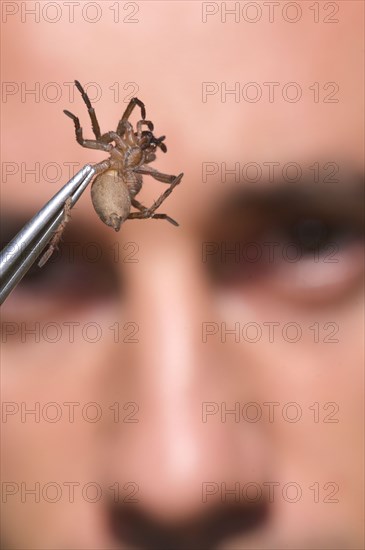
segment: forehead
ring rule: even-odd
[[[191,194],[204,193],[203,172],[207,162],[220,168],[239,164],[240,171],[247,163],[281,162],[312,163],[316,161],[341,159],[361,165],[363,152],[362,93],[363,3],[354,1],[332,3],[340,8],[336,14],[318,4],[318,13],[307,3],[284,3],[277,7],[272,3],[199,3],[187,2],[135,2],[135,12],[116,13],[109,3],[101,4],[100,20],[94,24],[87,23],[95,14],[74,11],[74,25],[68,23],[70,15],[62,12],[58,22],[51,25],[47,20],[55,15],[51,13],[39,13],[39,20],[21,13],[9,16],[4,27],[4,41],[7,45],[2,64],[4,81],[14,84],[16,92],[9,95],[3,106],[3,130],[8,138],[3,143],[3,161],[16,163],[19,172],[1,183],[5,200],[14,203],[22,196],[27,204],[39,204],[39,197],[47,198],[67,180],[69,162],[101,161],[101,154],[81,149],[76,143],[72,126],[61,111],[67,107],[79,115],[87,138],[92,136],[86,108],[72,86],[73,77],[80,79],[88,88],[103,131],[114,129],[125,107],[128,96],[138,95],[146,104],[148,117],[155,123],[155,136],[166,134],[167,155],[160,154],[154,166],[165,173],[186,172],[184,200],[191,201]],[[61,168],[60,180],[51,185],[43,170],[51,161]],[[39,178],[26,171],[36,168],[40,163]],[[46,100],[48,95],[58,94],[57,102]],[[47,52],[40,45],[47,42]],[[71,38],[65,41],[65,33]]]

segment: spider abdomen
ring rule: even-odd
[[[131,208],[131,202],[130,191],[126,182],[119,176],[117,170],[107,170],[95,178],[91,188],[91,195],[93,206],[99,217],[105,224],[115,229],[115,231],[119,231],[121,225],[129,216]]]

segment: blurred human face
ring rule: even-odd
[[[363,548],[364,386],[363,363],[363,53],[362,2],[242,3],[137,1],[67,3],[3,2],[2,219],[4,244],[83,164],[103,160],[105,153],[83,149],[76,143],[72,122],[61,113],[65,108],[79,116],[86,138],[93,138],[86,107],[72,83],[76,77],[88,90],[103,132],[114,129],[131,96],[143,100],[157,136],[166,135],[167,155],[160,152],[152,166],[165,174],[185,173],[183,179],[159,210],[180,222],[178,229],[163,220],[129,220],[117,234],[98,220],[86,192],[72,212],[59,252],[40,270],[35,266],[2,306],[2,547],[8,549],[276,549]],[[146,175],[138,200],[148,207],[168,187]],[[130,119],[134,124],[141,117],[137,108]]]

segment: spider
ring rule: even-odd
[[[152,122],[146,119],[146,110],[143,102],[136,98],[132,98],[120,120],[116,130],[101,134],[100,127],[93,107],[87,94],[80,83],[75,79],[75,86],[79,90],[88,110],[95,139],[90,140],[83,137],[83,130],[80,124],[79,118],[67,110],[63,112],[74,121],[76,140],[82,147],[101,150],[110,154],[109,158],[94,165],[97,174],[91,188],[91,195],[94,208],[101,220],[107,225],[119,231],[121,224],[128,219],[164,219],[176,226],[180,225],[167,214],[155,212],[181,181],[183,172],[177,176],[164,174],[148,165],[155,160],[157,147],[166,153],[165,136],[157,138],[153,135],[154,126]],[[142,188],[142,175],[149,175],[161,182],[171,185],[148,209],[134,198]],[[52,240],[51,246],[39,262],[40,266],[44,265],[56,247],[70,215],[70,205],[66,203],[64,213],[64,221]],[[137,122],[136,131],[128,120],[136,106],[140,107],[142,119]],[[132,205],[138,212],[130,212]]]

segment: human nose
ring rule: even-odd
[[[147,522],[146,518],[155,518],[157,531],[164,537],[164,526],[181,524],[194,517],[201,526],[206,525],[206,519],[212,512],[217,521],[225,525],[232,515],[227,504],[232,504],[232,498],[222,498],[221,485],[223,481],[228,492],[232,489],[233,501],[237,504],[236,485],[247,480],[254,469],[257,482],[263,474],[263,435],[256,426],[238,430],[237,424],[222,422],[219,413],[208,421],[205,412],[215,410],[223,403],[234,403],[242,399],[252,401],[256,391],[250,368],[243,386],[238,383],[238,370],[242,371],[242,352],[238,358],[234,348],[220,343],[207,344],[202,342],[202,323],[217,318],[211,291],[199,257],[199,250],[181,237],[178,243],[156,247],[143,246],[144,252],[128,286],[129,296],[126,302],[125,315],[137,319],[140,330],[140,343],[128,348],[122,359],[128,363],[128,398],[139,404],[138,423],[128,428],[115,425],[110,442],[110,459],[109,468],[120,483],[131,480],[138,486],[138,503],[134,520],[129,519],[136,533],[141,533],[141,525]],[[239,515],[242,529],[247,527],[247,517],[253,515],[257,520],[263,517],[264,505],[250,508],[239,498],[239,506],[243,507]],[[114,362],[113,392],[123,385],[118,356],[119,351],[115,349]],[[113,516],[120,524],[126,516],[127,507],[113,507]]]

